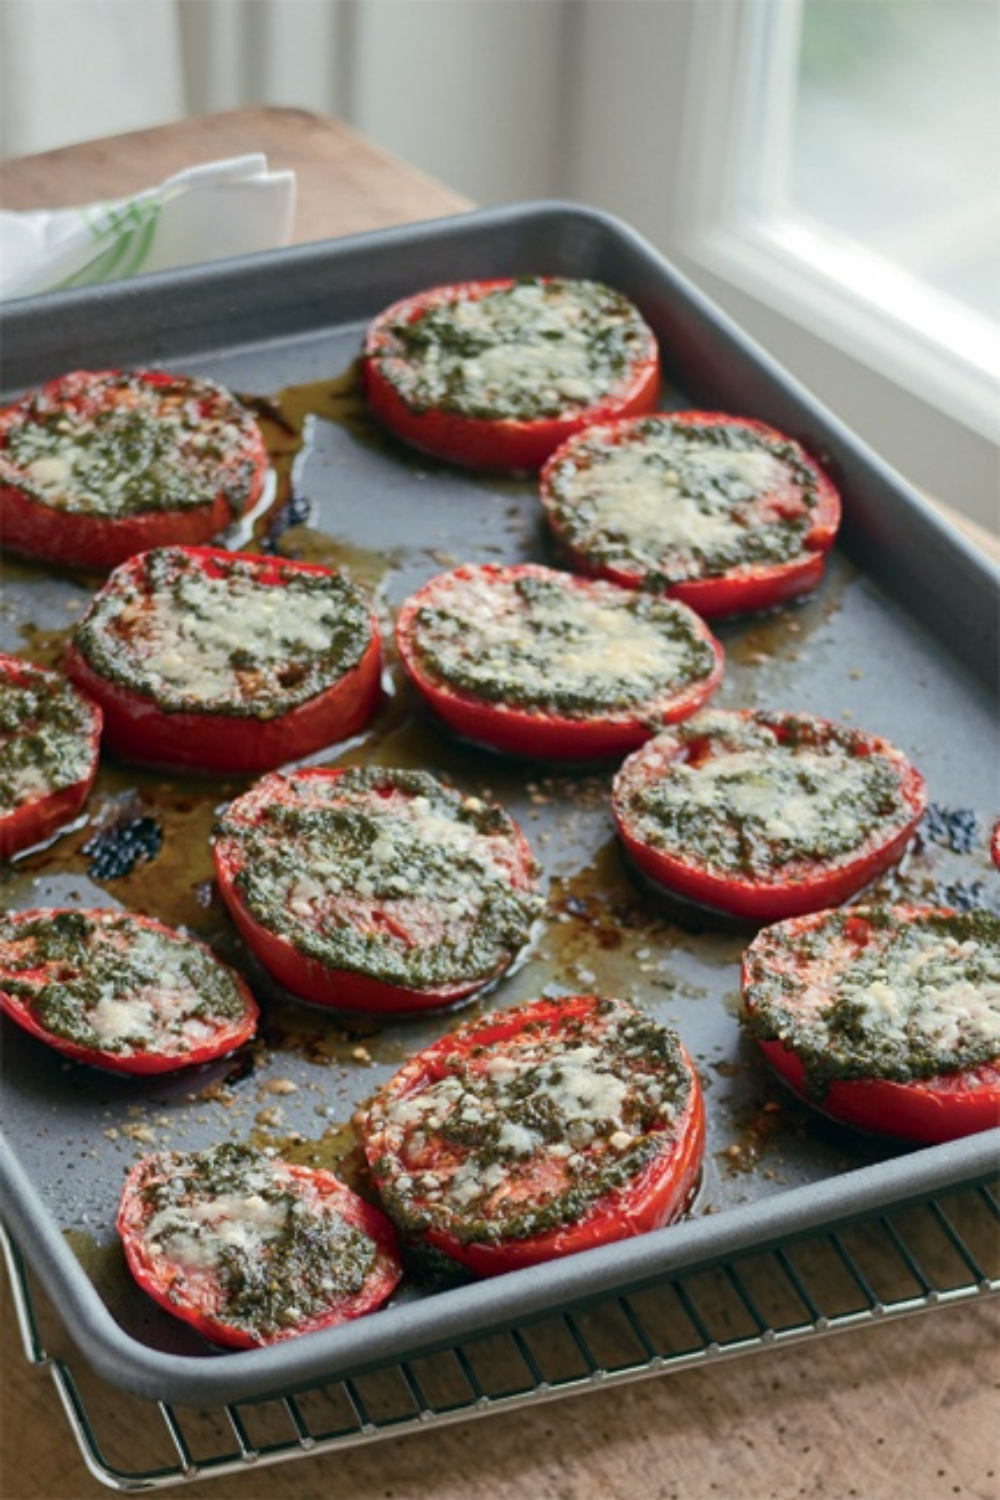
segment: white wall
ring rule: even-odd
[[[30,154],[81,140],[166,122],[185,114],[186,102],[175,0],[0,0],[0,142],[4,156]]]

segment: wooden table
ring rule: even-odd
[[[606,1391],[368,1447],[185,1486],[185,1492],[226,1500],[468,1500],[473,1493],[481,1500],[791,1500],[796,1497],[934,1500],[955,1495],[990,1500],[1000,1494],[1000,1446],[995,1395],[1000,1304],[971,1304]],[[261,149],[275,168],[293,167],[299,182],[298,242],[463,211],[467,200],[379,150],[337,122],[293,110],[246,110],[83,145],[7,163],[0,170],[4,207],[58,206],[128,193],[194,162]],[[85,1500],[108,1492],[88,1475],[46,1378],[22,1361],[5,1284],[0,1431],[0,1500]],[[104,1389],[88,1397],[98,1428],[105,1433],[128,1419],[116,1394]]]

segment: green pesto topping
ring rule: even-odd
[[[185,1298],[185,1273],[210,1271],[222,1293],[218,1306],[210,1309],[215,1320],[265,1341],[324,1315],[341,1302],[359,1295],[376,1262],[377,1245],[370,1237],[293,1176],[284,1165],[251,1148],[226,1142],[196,1153],[163,1153],[154,1159],[139,1193],[148,1216],[143,1237],[151,1254],[177,1264],[182,1274],[175,1285],[178,1301]]]
[[[514,885],[509,869],[516,863],[514,826],[500,809],[456,794],[426,773],[354,768],[336,778],[288,777],[292,795],[266,805],[254,827],[243,824],[238,802],[216,830],[216,837],[237,842],[242,869],[235,883],[253,918],[329,969],[343,969],[416,990],[489,978],[506,966],[526,940],[540,903],[535,891]]]
[[[600,284],[586,281],[525,279],[478,297],[462,297],[430,308],[413,319],[403,315],[386,325],[376,357],[381,371],[411,409],[421,411],[439,408],[473,418],[531,420],[556,417],[590,407],[617,391],[636,363],[648,357],[652,336],[633,305],[623,296]]]
[[[576,717],[650,709],[711,674],[716,658],[699,622],[683,605],[601,583],[581,587],[565,575],[551,570],[507,574],[471,569],[440,579],[431,601],[416,612],[413,643],[419,666],[432,680],[490,702]]]
[[[653,574],[664,585],[721,575],[735,568],[790,562],[804,555],[817,501],[816,473],[794,444],[770,437],[735,421],[720,425],[693,426],[655,415],[633,425],[625,439],[598,430],[574,443],[571,453],[550,471],[549,504],[554,520],[567,543],[596,563],[615,564]]]
[[[880,840],[907,823],[913,812],[902,793],[903,775],[900,765],[883,753],[868,753],[870,740],[851,728],[761,713],[750,717],[710,712],[696,716],[674,731],[673,739],[690,748],[687,755],[666,764],[652,780],[626,770],[619,783],[622,812],[630,828],[645,843],[723,874],[755,877],[813,861],[836,862],[862,853],[873,836]]]
[[[90,774],[96,756],[91,740],[93,717],[88,705],[69,683],[53,674],[32,672],[18,682],[0,672],[0,817],[34,800],[78,784]]]
[[[128,372],[97,377],[69,400],[44,389],[23,402],[18,419],[7,426],[7,446],[0,454],[0,475],[39,502],[59,511],[116,519],[149,512],[184,510],[213,504],[221,493],[235,513],[243,509],[256,484],[258,441],[254,419],[228,392],[208,381],[175,376],[164,384],[149,385]]]
[[[384,1206],[408,1233],[438,1226],[466,1243],[522,1239],[577,1222],[607,1193],[627,1188],[669,1144],[673,1124],[686,1109],[692,1084],[674,1033],[621,1002],[607,1000],[585,1017],[526,1026],[519,1039],[488,1042],[471,1049],[457,1049],[427,1076],[414,1070],[414,1087],[394,1096],[392,1084],[375,1099],[366,1119],[366,1132],[380,1137],[387,1153],[374,1165]]]
[[[762,933],[750,950],[743,1022],[759,1039],[780,1040],[803,1058],[809,1093],[821,1099],[832,1079],[874,1077],[905,1082],[994,1063],[1000,1058],[1000,917],[985,910],[953,914],[879,908],[830,913],[798,936],[780,923]],[[859,946],[856,933],[864,921],[868,940]]]
[[[361,593],[346,578],[334,573],[313,574],[279,564],[277,582],[262,581],[260,563],[235,555],[206,565],[179,548],[160,548],[146,554],[141,572],[132,566],[118,570],[93,603],[76,634],[74,642],[100,676],[153,699],[163,712],[202,712],[263,720],[275,718],[327,689],[360,663],[371,642],[371,610]]]
[[[233,975],[207,949],[178,933],[171,934],[146,926],[131,915],[70,910],[27,919],[9,915],[0,918],[0,963],[4,990],[21,1000],[40,1025],[56,1036],[86,1048],[126,1055],[147,1051],[185,1054],[217,1039],[219,1023],[242,1018],[247,1005]]]

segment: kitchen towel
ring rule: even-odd
[[[134,275],[279,247],[290,242],[294,225],[295,177],[292,171],[269,172],[265,155],[255,154],[193,166],[130,198],[63,210],[22,212],[0,211],[0,300],[118,280]]]

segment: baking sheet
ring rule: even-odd
[[[549,908],[528,956],[490,995],[452,1015],[386,1023],[340,1018],[281,998],[241,946],[212,887],[207,837],[219,807],[249,783],[235,779],[176,778],[106,763],[82,826],[7,870],[0,896],[8,905],[122,905],[191,929],[248,974],[266,1009],[262,1041],[229,1061],[150,1083],[114,1078],[68,1063],[3,1021],[1,1117],[8,1147],[0,1159],[5,1214],[99,1373],[142,1394],[191,1403],[252,1397],[350,1372],[614,1290],[653,1283],[668,1271],[983,1174],[995,1159],[994,1135],[914,1152],[838,1131],[784,1095],[739,1033],[734,1015],[745,930],[701,922],[654,899],[629,877],[614,839],[607,799],[611,770],[556,771],[456,745],[422,718],[389,651],[384,707],[365,736],[311,762],[418,765],[503,803],[521,823],[543,864]],[[667,366],[664,406],[706,405],[771,421],[807,443],[844,488],[845,534],[816,596],[772,616],[719,625],[728,663],[717,705],[803,709],[853,721],[898,743],[925,772],[933,807],[922,837],[886,891],[995,904],[1000,893],[984,844],[999,797],[993,767],[996,587],[991,567],[620,223],[572,205],[539,205],[496,211],[22,304],[5,319],[5,383],[10,393],[72,367],[154,362],[213,377],[261,403],[280,478],[272,509],[257,528],[276,551],[340,565],[376,592],[387,638],[400,601],[436,572],[459,561],[550,560],[533,481],[470,476],[406,452],[373,429],[357,390],[356,358],[365,321],[393,298],[434,283],[474,276],[539,273],[598,277],[632,295],[658,333]],[[688,1220],[649,1237],[480,1284],[430,1288],[411,1278],[392,1306],[357,1323],[268,1350],[221,1355],[150,1304],[128,1279],[112,1229],[120,1184],[133,1160],[154,1148],[197,1149],[221,1138],[268,1144],[297,1159],[331,1164],[356,1181],[359,1167],[347,1123],[354,1108],[412,1051],[476,1011],[552,992],[594,989],[632,997],[681,1030],[705,1082],[710,1133],[703,1185]],[[96,581],[10,561],[4,565],[0,647],[53,663]],[[146,857],[128,868],[130,832]]]

